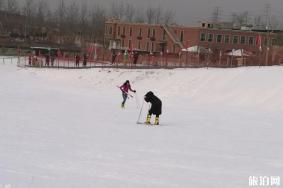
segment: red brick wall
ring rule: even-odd
[[[137,24],[117,23],[106,23],[106,28],[107,28],[105,36],[108,39],[115,39],[121,46],[122,47],[130,48],[130,46],[133,48],[138,48],[144,50],[151,51],[156,52],[154,51],[159,51],[159,44],[160,40],[162,40],[163,31],[160,25]],[[110,29],[112,26],[112,30],[114,30],[111,35]],[[148,31],[150,28],[150,35],[148,35]],[[140,33],[141,31],[141,35],[140,37]],[[153,46],[153,51],[152,49]]]
[[[213,63],[220,63],[219,56],[221,50],[223,56],[221,62],[226,63],[226,57],[224,57],[227,51],[231,51],[233,49],[243,49],[250,52],[254,52],[255,56],[260,53],[259,48],[256,44],[256,39],[258,35],[262,36],[262,50],[263,52],[266,48],[267,33],[262,33],[250,31],[235,30],[213,29],[196,27],[192,27],[170,26],[169,29],[174,36],[178,41],[182,39],[182,43],[185,48],[197,45],[212,49],[213,55],[209,55],[211,56],[209,61]],[[111,32],[106,32],[105,37],[106,41],[112,40],[116,40],[123,47],[129,48],[129,40],[133,48],[137,48],[143,50],[154,52],[160,52],[161,50],[160,42],[166,42],[166,47],[164,50],[169,52],[171,54],[177,54],[181,51],[180,47],[176,44],[174,42],[165,31],[162,25],[136,24],[136,23],[108,22],[106,22],[107,31],[112,27],[112,34]],[[273,55],[270,59],[274,58],[274,61],[281,61],[279,56],[279,52],[276,52],[277,55]],[[238,36],[238,41],[235,45],[233,42],[233,36]],[[206,34],[205,41],[201,41],[201,34]],[[208,35],[210,34],[214,35],[211,41],[208,41]],[[225,36],[229,36],[229,43],[225,43]],[[218,35],[221,35],[222,37],[220,41],[216,40]],[[249,43],[249,38],[253,38],[252,44]],[[241,38],[245,39],[244,43],[241,42]],[[150,30],[150,34],[148,37],[148,30]],[[274,52],[270,51],[269,56]],[[271,34],[268,38],[272,38]],[[189,58],[193,59],[196,57],[191,57]],[[151,49],[153,44],[153,50]]]
[[[256,46],[256,38],[258,35],[258,33],[249,31],[228,30],[223,30],[205,29],[201,29],[199,35],[199,42],[200,46],[202,46],[213,49],[220,49],[224,51],[228,51],[234,49],[243,49],[251,52],[255,52],[258,51],[258,46]],[[201,33],[205,33],[208,37],[208,34],[212,34],[213,38],[211,42],[205,41],[201,41],[200,38]],[[238,36],[238,43],[234,44],[233,43],[233,38],[234,36]],[[217,42],[217,35],[222,35],[222,39],[221,42]],[[245,44],[241,44],[241,37],[245,37],[247,39],[246,40]],[[224,38],[225,36],[229,36],[229,43],[225,43]],[[249,37],[252,37],[254,41],[253,40],[253,44],[249,44]],[[262,35],[262,43],[264,46],[265,35]]]

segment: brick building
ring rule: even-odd
[[[270,36],[270,41],[272,41],[273,34],[268,35],[268,32],[261,31],[257,31],[246,28],[239,29],[225,28],[221,28],[221,26],[215,26],[211,23],[204,23],[199,27],[170,26],[162,25],[156,25],[133,23],[125,23],[118,20],[108,20],[105,25],[105,38],[106,46],[114,47],[135,48],[153,52],[167,51],[170,53],[178,53],[181,49],[197,45],[214,49],[220,49],[226,51],[234,49],[242,49],[253,52],[259,49],[256,44],[256,38],[260,35],[262,39],[263,48],[267,43],[268,36]]]
[[[269,56],[272,51],[273,43],[276,43],[276,37],[278,33],[282,33],[282,31],[276,31],[254,30],[250,27],[247,26],[235,29],[228,23],[212,23],[204,22],[198,27],[189,27],[170,25],[171,26],[163,25],[155,25],[140,23],[128,23],[122,22],[116,19],[106,21],[105,26],[105,46],[109,48],[136,49],[142,50],[158,54],[162,52],[169,54],[179,54],[182,50],[182,49],[194,46],[200,46],[211,50],[218,57],[220,53],[224,54],[235,49],[242,49],[254,55],[260,53],[262,57],[265,56]],[[259,45],[261,46],[261,50],[259,49]],[[261,42],[259,43],[259,37]]]

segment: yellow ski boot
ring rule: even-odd
[[[151,115],[147,115],[147,118],[145,124],[150,125],[151,124],[150,119],[151,121]]]
[[[159,125],[159,117],[155,117],[155,121],[154,125]]]

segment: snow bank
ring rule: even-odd
[[[248,176],[283,176],[282,121],[282,93],[283,67],[250,67],[230,69],[187,69],[165,70],[128,70],[106,69],[68,70],[27,68],[20,68],[10,63],[0,64],[0,185],[9,184],[13,188],[27,188],[34,187],[41,188],[84,187],[117,188],[131,187],[140,188],[170,188],[193,187],[203,188],[236,187],[248,187]],[[128,99],[126,109],[120,109],[121,94],[116,86],[130,79],[133,88],[137,90],[139,107],[143,96],[150,89],[163,100],[164,110],[160,119],[161,125],[157,127],[149,127],[135,124],[139,111],[135,99]],[[145,103],[141,118],[144,119],[148,107]]]

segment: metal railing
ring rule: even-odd
[[[11,64],[15,63],[18,64],[19,62],[19,57],[11,56],[0,56],[0,62],[1,64],[5,64],[10,63]]]
[[[265,64],[264,58],[256,57],[248,57],[232,58],[228,56],[223,56],[219,59],[214,57],[194,55],[190,56],[186,54],[183,54],[179,56],[172,56],[166,55],[140,55],[136,64],[132,58],[125,59],[123,55],[117,56],[114,64],[109,61],[88,60],[84,63],[81,59],[77,65],[76,61],[74,57],[62,58],[55,58],[52,64],[51,60],[48,62],[44,56],[38,57],[35,59],[31,59],[27,56],[11,57],[0,57],[0,63],[14,63],[21,67],[49,68],[79,69],[96,68],[113,68],[136,69],[158,69],[163,68],[167,69],[178,68],[191,68],[212,67],[227,68],[231,67],[250,66],[259,66],[274,65],[278,65],[282,63],[282,59],[279,59],[273,62],[271,60],[269,64]]]

